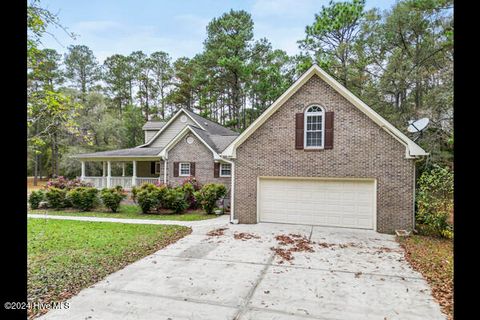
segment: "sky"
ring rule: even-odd
[[[127,0],[40,0],[41,6],[58,15],[61,24],[77,35],[77,39],[71,39],[62,29],[50,27],[47,31],[54,36],[45,35],[42,40],[43,47],[56,49],[59,53],[65,53],[68,46],[77,44],[86,45],[92,49],[99,62],[116,53],[127,55],[134,51],[141,50],[147,54],[157,51],[166,51],[174,59],[185,56],[190,58],[202,51],[208,22],[231,9],[238,10],[242,9],[250,13],[254,22],[254,39],[265,37],[271,42],[274,49],[281,49],[292,55],[299,53],[297,41],[304,38],[305,27],[313,23],[315,14],[321,10],[322,5],[328,5],[329,0]],[[388,9],[397,1],[393,0],[366,0],[367,9],[375,7],[383,10]]]

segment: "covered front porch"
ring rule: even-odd
[[[128,161],[120,159],[113,160],[81,159],[81,175],[79,178],[83,181],[90,183],[97,189],[119,186],[125,189],[129,190],[134,186],[138,186],[144,183],[165,183],[167,180],[167,162],[158,157],[146,160],[146,159]],[[101,162],[101,175],[96,175],[92,172],[98,172],[98,170],[88,170],[87,164],[97,165]]]

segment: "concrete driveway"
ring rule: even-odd
[[[70,309],[49,311],[42,319],[224,319],[252,319],[284,320],[305,319],[446,319],[430,293],[430,289],[419,273],[413,271],[403,257],[402,251],[392,236],[369,231],[319,227],[272,224],[251,225],[225,225],[224,235],[206,236],[207,232],[220,226],[194,228],[192,234],[174,244],[120,270],[69,300]],[[281,243],[274,237],[288,234],[291,239],[309,238],[312,251],[291,252],[293,260],[285,261],[270,248],[291,248]],[[260,238],[235,239],[234,235],[244,232]]]

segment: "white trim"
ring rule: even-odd
[[[296,81],[268,108],[220,154],[229,158],[236,158],[236,149],[256,130],[305,83],[314,75],[317,75],[351,103],[363,112],[378,125],[385,130],[399,141],[406,146],[406,158],[414,158],[429,155],[423,149],[401,132],[362,101],[337,81],[316,65],[312,65],[308,71],[307,71]]]
[[[325,109],[321,106],[317,104],[314,104],[307,107],[304,112],[304,142],[303,140],[304,149],[313,150],[315,150],[324,149],[325,131]],[[319,107],[321,110],[322,123],[321,136],[321,145],[319,146],[307,146],[307,117],[310,116],[316,116],[320,115],[320,113],[316,114],[315,112],[308,112],[309,109],[314,106]]]
[[[225,165],[230,165],[230,173],[232,170],[232,164],[230,163],[220,163],[219,174],[220,177],[230,177],[232,176],[231,172],[230,175],[222,175],[222,166]]]
[[[190,177],[191,175],[191,163],[189,162],[179,162],[178,165],[178,169],[179,177]],[[188,169],[189,173],[187,174],[182,174],[181,167],[182,169],[182,164],[188,164]]]
[[[367,230],[372,230],[377,231],[377,219],[378,215],[377,208],[377,178],[367,178],[345,177],[308,177],[286,176],[257,176],[257,188],[256,195],[257,199],[256,204],[256,219],[257,223],[261,222],[260,219],[260,202],[261,198],[260,185],[260,179],[269,180],[275,179],[276,180],[304,180],[327,181],[362,181],[373,182],[374,193],[373,198],[373,224],[372,229],[364,229]],[[342,227],[340,228],[345,228],[354,229],[356,228]],[[361,230],[364,228],[359,228],[357,229]],[[330,227],[335,227],[334,225]]]
[[[179,113],[183,113],[186,115],[196,124],[202,129],[205,130],[205,128],[197,121],[187,112],[182,108],[162,127],[147,143],[146,141],[146,143],[136,147],[137,148],[147,146],[151,144],[162,132],[166,130],[166,128],[170,126],[170,124],[181,114]]]
[[[168,151],[176,145],[189,131],[195,135],[213,154],[214,158],[214,160],[223,160],[216,151],[212,149],[190,126],[191,125],[186,125],[185,128],[180,131],[163,149],[160,153],[159,156],[163,158],[163,159],[167,159],[168,157]]]

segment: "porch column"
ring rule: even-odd
[[[133,167],[132,182],[132,187],[135,186],[136,186],[136,181],[137,169],[136,171],[137,167],[137,161],[134,160],[132,163],[133,163]]]
[[[122,177],[125,177],[125,164],[126,166],[125,162],[122,162]]]
[[[85,170],[85,161],[81,161],[81,179],[82,181],[85,180],[85,175],[86,177]]]
[[[167,184],[167,161],[168,160],[164,159],[164,184]]]
[[[110,188],[111,186],[111,161],[108,161],[107,164],[107,188]]]
[[[102,188],[105,187],[105,182],[106,178],[105,180],[106,174],[106,163],[104,160],[102,163],[102,175],[101,186]]]

